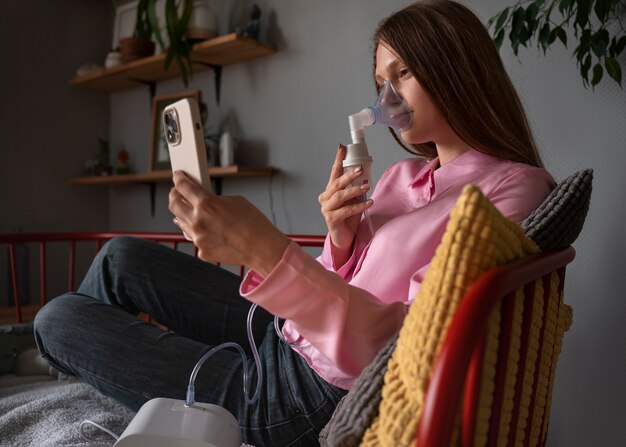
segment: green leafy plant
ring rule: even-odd
[[[181,13],[179,17],[179,6],[175,0],[167,0],[165,7],[165,14],[168,37],[169,37],[169,46],[166,57],[165,64],[165,70],[169,67],[174,59],[177,63],[184,85],[187,86],[189,78],[192,74],[191,46],[186,36],[193,8],[193,0],[180,0],[184,2]]]
[[[622,87],[622,70],[618,58],[626,46],[626,30],[623,23],[626,6],[626,0],[520,0],[511,6],[505,8],[488,20],[488,27],[492,32],[494,43],[500,50],[508,29],[508,36],[513,52],[517,57],[520,45],[526,47],[534,41],[538,48],[542,49],[545,55],[548,48],[558,39],[567,49],[568,41],[567,28],[572,28],[576,43],[576,47],[573,52],[585,87],[594,87],[602,80],[604,71]]]
[[[158,19],[156,13],[155,0],[140,0],[137,7],[135,26],[133,35],[139,39],[140,41],[151,40],[153,34],[160,39],[160,35],[158,23]]]
[[[149,39],[154,35],[159,45],[166,53],[164,69],[168,69],[174,60],[177,65],[183,82],[186,87],[192,74],[191,47],[186,37],[187,31],[193,8],[193,0],[166,0],[164,14],[169,45],[166,50],[156,11],[156,0],[140,0],[137,7],[137,15],[134,33],[140,39]]]

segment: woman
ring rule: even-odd
[[[384,20],[375,34],[374,75],[378,88],[386,81],[394,87],[412,113],[411,125],[394,138],[406,149],[420,155],[392,165],[384,173],[369,201],[356,202],[363,189],[348,186],[363,173],[356,171],[344,174],[341,165],[346,149],[340,145],[326,190],[318,197],[329,231],[322,255],[316,260],[307,255],[243,198],[208,195],[182,172],[175,172],[169,207],[178,226],[197,244],[200,259],[250,266],[251,270],[242,281],[212,265],[155,244],[127,238],[113,240],[99,253],[78,292],[53,299],[36,317],[36,335],[40,351],[54,367],[77,376],[135,410],[151,397],[183,398],[191,369],[209,346],[232,340],[246,347],[245,318],[251,301],[286,320],[282,333],[292,346],[282,342],[274,331],[269,314],[259,310],[254,318],[257,341],[267,326],[259,347],[265,375],[258,404],[246,406],[242,393],[242,360],[237,352],[220,351],[203,366],[195,384],[197,401],[215,403],[228,409],[238,419],[246,442],[257,445],[313,445],[336,405],[378,350],[398,331],[444,231],[451,210],[464,184],[476,183],[504,215],[519,222],[541,203],[554,185],[551,177],[542,167],[521,105],[489,36],[479,19],[466,8],[449,0],[414,4]],[[143,310],[174,331],[165,333],[133,316]],[[374,232],[360,219],[366,209],[371,217]],[[254,365],[249,367],[254,382]]]

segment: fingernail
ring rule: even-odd
[[[370,189],[370,185],[368,184],[364,184],[360,186],[360,189],[363,190],[368,190]]]
[[[360,165],[358,168],[354,169],[354,173],[356,174],[362,172],[362,168]]]

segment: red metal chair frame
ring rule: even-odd
[[[519,261],[495,268],[483,274],[473,285],[463,298],[453,318],[432,372],[417,433],[417,446],[450,446],[456,415],[463,392],[461,441],[463,446],[471,446],[473,441],[486,327],[490,313],[500,302],[503,307],[501,349],[508,349],[512,311],[513,297],[516,290],[524,286],[524,312],[532,312],[533,296],[531,284],[541,277],[544,282],[544,290],[548,290],[550,273],[558,272],[560,279],[560,294],[564,285],[565,266],[575,258],[575,250],[571,247],[564,250],[537,254]],[[500,408],[506,364],[502,363],[497,364],[496,389],[493,408]],[[522,350],[530,330],[529,324],[522,327]],[[524,445],[529,445],[531,424],[527,424]],[[491,432],[486,445],[495,446],[497,441]],[[508,445],[512,445],[516,429],[511,427]],[[546,433],[540,433],[541,444],[545,444]],[[533,392],[530,409],[532,418],[534,396]],[[497,421],[492,421],[490,427],[498,427]],[[525,369],[520,364],[519,373]],[[529,322],[531,318],[524,318],[524,322]],[[522,393],[516,391],[516,399]],[[494,418],[498,418],[500,414],[494,413]],[[520,408],[516,401],[514,408]],[[544,414],[544,419],[550,415]]]
[[[11,279],[13,287],[13,300],[15,308],[17,322],[21,323],[23,319],[20,292],[18,285],[18,275],[16,257],[16,244],[23,243],[39,243],[40,306],[46,304],[46,246],[52,241],[68,242],[68,291],[73,291],[75,286],[75,271],[76,243],[86,241],[95,241],[95,255],[100,249],[103,243],[115,237],[124,235],[137,237],[161,243],[170,243],[173,249],[177,249],[180,244],[190,244],[181,233],[151,232],[66,232],[62,233],[5,234],[0,236],[0,245],[9,245],[9,259]],[[288,235],[291,239],[300,245],[310,247],[323,247],[325,237],[320,235]],[[245,271],[241,266],[240,275]]]

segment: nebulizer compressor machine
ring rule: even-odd
[[[262,370],[258,353],[252,336],[251,321],[256,304],[250,308],[247,321],[248,336],[256,364],[258,379],[255,394],[249,399],[247,392],[247,357],[239,344],[229,342],[212,348],[198,361],[191,375],[185,401],[167,398],[155,398],[145,403],[115,443],[113,447],[162,447],[175,445],[179,447],[239,447],[243,445],[241,432],[237,421],[231,413],[219,406],[195,401],[195,393],[194,382],[200,368],[211,355],[224,348],[236,348],[243,357],[244,381],[244,396],[248,404],[254,404],[259,397],[262,378]],[[344,172],[361,166],[363,173],[354,185],[371,184],[371,172],[372,158],[369,154],[364,136],[364,127],[376,124],[382,124],[400,131],[407,129],[411,125],[412,113],[390,83],[385,81],[381,87],[375,104],[349,116],[349,121],[352,143],[347,146],[347,153],[343,162]],[[275,322],[276,330],[282,341],[287,342],[281,334],[276,317]],[[364,215],[371,228],[368,214]]]

